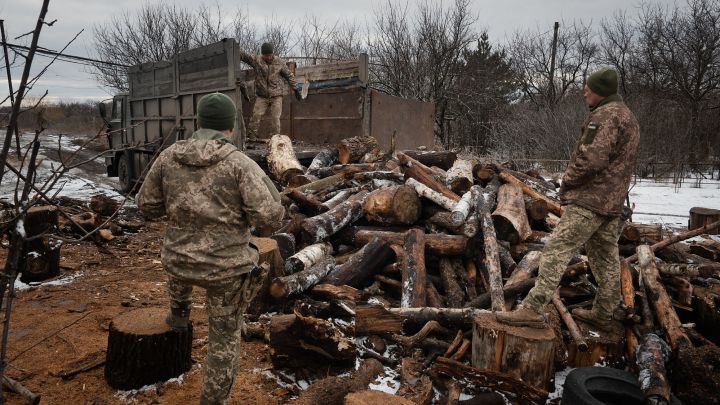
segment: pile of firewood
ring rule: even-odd
[[[590,306],[597,287],[587,257],[580,252],[570,263],[553,302],[546,307],[551,316],[547,333],[499,326],[489,311],[511,311],[534,285],[544,243],[564,212],[556,193],[557,183],[548,181],[533,171],[520,173],[510,166],[459,157],[450,151],[413,151],[382,153],[373,137],[355,137],[320,152],[306,169],[295,156],[290,139],[280,134],[270,139],[267,160],[271,176],[279,184],[288,214],[282,228],[274,235],[285,263],[274,272],[251,310],[257,314],[273,310],[276,314],[247,324],[245,335],[268,340],[275,367],[289,367],[311,379],[354,368],[358,357],[367,359],[352,376],[322,378],[307,390],[295,392],[302,403],[340,403],[348,392],[363,390],[383,369],[379,364],[398,371],[401,384],[397,394],[415,403],[431,403],[435,388],[451,401],[457,401],[462,388],[476,395],[491,395],[476,388],[487,387],[516,403],[544,403],[554,372],[567,366],[578,367],[604,361],[610,365],[635,367],[635,351],[640,340],[643,354],[661,347],[645,337],[655,330],[677,351],[702,339],[703,345],[714,344],[694,330],[682,327],[676,310],[695,323],[693,283],[709,283],[720,278],[720,265],[683,250],[669,248],[676,242],[717,228],[718,222],[663,240],[662,227],[625,223],[621,244],[625,327],[613,333],[599,333],[571,318],[570,309]],[[666,380],[653,374],[650,396],[668,397],[670,388]],[[657,366],[663,355],[643,356],[643,363]],[[523,352],[538,354],[525,361],[518,359]],[[666,261],[656,265],[653,252]],[[639,267],[631,265],[640,256]]]

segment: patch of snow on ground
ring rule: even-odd
[[[395,395],[400,387],[400,374],[395,370],[391,368],[386,366],[384,369],[384,374],[380,376],[373,382],[369,384],[369,389],[381,391],[391,394]]]
[[[566,378],[569,373],[575,369],[575,368],[568,367],[563,370],[556,372],[554,376],[554,391],[549,394],[547,401],[547,403],[551,403],[551,401],[555,401],[561,399]]]
[[[19,280],[19,276],[16,280],[14,285],[16,290],[23,290],[37,287],[54,286],[68,284],[72,282],[83,274],[82,272],[77,272],[72,274],[66,275],[49,281],[37,282],[33,282],[29,284],[24,283]]]
[[[693,181],[684,182],[679,188],[670,182],[658,182],[641,179],[636,179],[630,190],[630,203],[635,205],[635,212],[633,216],[633,221],[643,223],[658,223],[670,228],[688,227],[689,212],[692,207],[702,207],[720,209],[720,180],[713,180],[703,179],[699,186]]]

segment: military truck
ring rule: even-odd
[[[129,92],[115,95],[110,103],[100,105],[100,112],[108,123],[107,137],[111,153],[106,158],[107,175],[113,177],[118,176],[120,189],[128,193],[141,180],[146,169],[158,152],[178,140],[186,139],[197,129],[196,106],[200,97],[213,92],[221,92],[231,97],[238,107],[235,143],[241,150],[245,150],[245,128],[251,115],[254,98],[254,72],[239,60],[239,44],[233,39],[225,39],[216,43],[179,53],[171,60],[137,65],[129,69]],[[283,112],[281,118],[281,131],[307,150],[299,153],[299,158],[310,158],[322,145],[332,145],[347,137],[366,135],[374,136],[382,147],[389,148],[393,136],[397,148],[404,149],[433,144],[435,104],[391,96],[370,88],[368,77],[368,56],[362,53],[357,59],[295,68],[295,62],[287,63],[298,79],[298,86],[307,86],[307,99],[298,100],[288,94],[283,100]],[[261,149],[246,150],[247,155],[260,162],[264,161],[265,150]],[[269,139],[269,125],[262,121],[258,136]]]

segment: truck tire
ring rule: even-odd
[[[627,371],[603,367],[586,367],[573,370],[568,374],[563,387],[562,404],[575,405],[645,405],[645,399],[638,382],[637,376]],[[681,404],[677,397],[671,396],[670,405],[676,405]]]
[[[117,158],[117,169],[119,185],[121,191],[125,193],[129,193],[133,189],[135,182],[131,180],[131,176],[130,169],[131,169],[129,155],[128,153],[121,153]]]

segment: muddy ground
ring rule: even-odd
[[[126,235],[103,245],[108,250],[103,253],[91,242],[63,245],[61,252],[62,277],[77,275],[70,283],[58,285],[42,285],[17,291],[11,315],[11,325],[9,337],[7,375],[20,381],[34,392],[42,395],[41,404],[181,404],[198,402],[202,373],[201,367],[207,348],[207,318],[202,290],[195,291],[191,317],[195,325],[192,356],[194,364],[191,370],[183,376],[181,382],[169,382],[138,392],[124,392],[113,389],[106,384],[103,377],[103,367],[82,373],[67,381],[51,375],[69,363],[106,347],[108,322],[112,317],[142,306],[167,308],[168,301],[165,291],[166,274],[159,263],[163,226],[162,222],[147,222],[139,233]],[[233,391],[233,404],[277,404],[289,399],[289,391],[279,388],[275,380],[263,375],[263,371],[271,369],[268,347],[259,341],[243,342],[239,373]],[[25,403],[18,395],[11,393],[6,396],[9,404]],[[4,263],[6,251],[0,250],[0,263]]]

